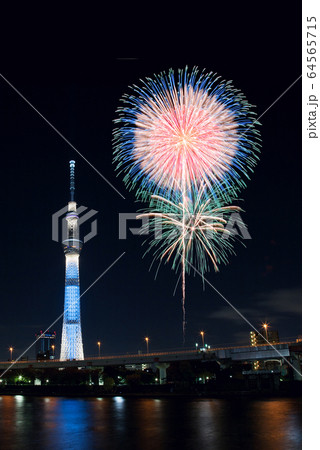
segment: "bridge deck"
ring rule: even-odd
[[[148,364],[156,362],[169,362],[187,360],[217,360],[230,359],[236,361],[289,357],[290,353],[290,345],[296,345],[297,341],[290,341],[288,342],[282,342],[271,345],[244,346],[230,347],[220,347],[203,350],[185,350],[177,351],[144,353],[138,354],[114,355],[86,358],[83,360],[74,360],[70,361],[50,360],[36,361],[38,360],[10,361],[6,361],[0,362],[0,369],[8,369],[11,365],[13,369],[31,368],[50,368],[77,367],[97,367],[123,365],[138,364]]]

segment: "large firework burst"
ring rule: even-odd
[[[187,68],[179,71],[176,78],[172,69],[168,74],[162,73],[153,79],[148,78],[139,86],[133,86],[133,95],[123,95],[124,106],[118,108],[118,118],[114,121],[121,126],[114,131],[115,159],[118,172],[124,173],[124,181],[129,188],[136,187],[138,196],[147,199],[151,192],[169,196],[172,192],[184,190],[198,190],[200,182],[205,184],[206,192],[213,193],[220,189],[220,195],[225,195],[225,187],[232,188],[233,197],[245,184],[243,178],[248,178],[256,163],[259,144],[259,133],[256,127],[255,113],[243,94],[232,86],[231,82],[223,81],[213,73],[204,73],[195,68],[189,73]]]

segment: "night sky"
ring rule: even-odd
[[[69,199],[69,159],[76,160],[76,199],[78,204],[97,211],[98,235],[85,245],[80,258],[80,280],[82,293],[122,253],[127,252],[81,299],[82,328],[85,355],[97,355],[97,340],[101,341],[101,354],[134,352],[145,349],[144,336],[150,336],[150,351],[182,347],[182,317],[180,288],[173,297],[177,276],[168,266],[162,266],[155,280],[155,268],[150,269],[151,256],[142,257],[146,248],[141,246],[145,238],[128,234],[128,240],[118,240],[118,213],[134,212],[146,205],[136,202],[132,192],[127,192],[120,177],[116,177],[112,160],[112,128],[120,97],[139,79],[167,70],[194,66],[218,73],[223,79],[232,80],[235,87],[241,89],[260,116],[299,76],[301,55],[300,7],[291,2],[289,8],[284,7],[273,12],[268,8],[256,10],[238,20],[237,15],[228,20],[228,33],[222,24],[216,23],[204,45],[196,45],[187,52],[172,51],[162,54],[123,49],[114,54],[105,47],[103,55],[80,61],[75,65],[47,55],[37,64],[27,64],[20,59],[3,68],[2,73],[78,150],[100,172],[125,196],[125,201],[4,81],[0,79],[1,123],[1,270],[0,357],[3,361],[9,357],[8,347],[13,345],[17,357],[34,339],[35,333],[48,327],[63,311],[64,293],[64,257],[62,246],[51,239],[51,215],[66,205]],[[297,336],[301,329],[301,79],[261,119],[262,150],[259,162],[246,190],[242,191],[242,216],[253,239],[235,245],[237,256],[231,256],[229,265],[220,267],[220,273],[209,272],[205,277],[257,328],[267,319],[273,329],[278,329],[280,338]],[[206,342],[212,346],[235,343],[242,344],[249,342],[250,326],[238,316],[209,285],[204,288],[198,275],[187,277],[187,329],[185,346],[189,347],[200,341],[199,331],[204,329]],[[60,349],[62,319],[52,327],[57,333],[57,353]],[[90,232],[90,224],[84,224],[81,230],[82,236]],[[35,354],[32,348],[28,353],[31,358]]]

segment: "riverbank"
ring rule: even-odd
[[[279,390],[231,390],[225,389],[215,390],[209,389],[204,385],[193,386],[186,388],[176,387],[171,385],[143,386],[132,387],[126,386],[122,386],[108,392],[103,386],[80,386],[50,385],[46,386],[8,385],[0,387],[0,395],[48,396],[59,397],[115,397],[119,396],[131,398],[137,397],[152,398],[176,398],[180,397],[197,398],[264,398],[301,397],[302,393],[302,382],[291,382],[282,385]]]

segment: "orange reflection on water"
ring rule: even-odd
[[[283,449],[292,447],[289,445],[298,445],[301,440],[301,416],[292,414],[292,405],[298,400],[294,399],[269,399],[271,400],[255,401],[252,406],[251,418],[254,424],[256,438],[262,446],[261,450],[267,450],[276,448]]]

